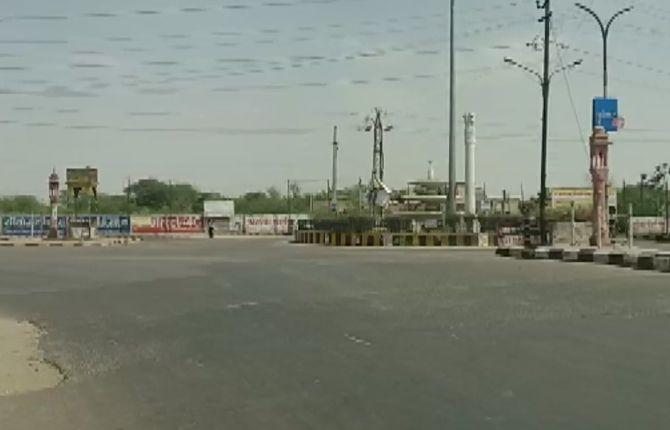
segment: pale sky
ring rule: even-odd
[[[65,168],[89,165],[100,168],[101,192],[120,192],[126,178],[152,177],[193,183],[201,189],[234,195],[275,185],[284,190],[286,179],[327,179],[330,175],[332,126],[340,126],[340,185],[370,180],[372,136],[357,130],[374,106],[383,107],[396,130],[386,136],[386,178],[391,186],[402,187],[405,181],[425,177],[428,160],[433,160],[438,177],[446,177],[448,122],[448,0],[111,0],[2,0],[0,20],[0,195],[25,194],[46,195],[46,180],[53,166],[64,176]],[[477,179],[495,194],[504,188],[516,194],[523,182],[528,194],[539,187],[540,88],[530,75],[502,63],[506,55],[539,70],[542,55],[525,45],[543,32],[534,0],[457,0],[457,169],[459,180],[463,174],[463,113],[470,111],[477,113]],[[605,17],[632,3],[637,9],[614,23],[610,40],[610,95],[618,97],[627,128],[613,137],[612,174],[614,181],[632,180],[670,157],[667,99],[670,95],[669,26],[670,4],[648,0],[582,0]],[[591,98],[602,94],[601,36],[592,18],[574,7],[572,1],[555,1],[554,38],[568,47],[553,57],[553,68],[580,58],[585,63],[577,70],[555,76],[552,87],[548,181],[550,185],[586,185],[588,178],[585,140],[589,134]]]

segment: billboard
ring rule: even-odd
[[[40,237],[44,232],[48,230],[48,217],[41,215],[10,215],[2,217],[2,234],[6,236],[36,237]]]
[[[235,215],[234,201],[230,200],[212,200],[204,202],[204,216],[207,218],[224,218],[233,219]]]
[[[245,215],[243,218],[243,231],[245,234],[258,235],[286,235],[290,233],[289,226],[289,219],[291,220],[291,224],[295,224],[299,220],[305,220],[309,219],[309,215],[305,214],[294,214],[290,215],[286,214],[278,214],[276,215]]]
[[[129,216],[107,215],[97,216],[97,231],[99,236],[122,236],[129,235],[131,231],[131,224]]]
[[[582,187],[561,187],[557,188],[553,188],[549,190],[550,197],[549,199],[551,209],[569,209],[573,201],[577,210],[581,209],[590,210],[593,208],[593,192],[592,188]],[[608,188],[608,205],[611,207],[617,207],[617,191],[610,185]]]
[[[593,98],[592,123],[593,127],[601,126],[608,132],[615,132],[619,130],[620,126],[618,110],[618,99]]]
[[[204,232],[202,216],[198,215],[155,215],[153,216],[135,216],[131,217],[132,227],[133,234],[196,234]]]
[[[63,237],[69,225],[73,223],[84,224],[90,223],[93,227],[97,227],[98,235],[111,237],[114,236],[124,236],[130,234],[130,216],[106,215],[85,215],[81,216],[58,216],[58,226],[59,236]],[[50,224],[50,217],[39,215],[34,216],[26,215],[11,215],[2,217],[2,234],[7,236],[34,237],[40,237],[48,232]]]
[[[87,167],[85,168],[68,168],[66,171],[66,181],[69,193],[77,197],[81,191],[88,195],[97,195],[98,181],[98,169]]]
[[[590,209],[593,205],[593,191],[591,188],[581,187],[565,187],[563,188],[554,188],[550,190],[550,196],[551,208],[558,209],[570,208],[573,201],[576,208]]]

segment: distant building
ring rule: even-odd
[[[480,207],[480,212],[485,215],[521,215],[520,205],[523,200],[517,196],[487,196],[479,203]]]
[[[235,226],[235,206],[233,200],[208,200],[204,202],[204,210],[203,214],[206,223],[212,222],[217,230],[225,232],[229,232],[239,230],[238,226]]]
[[[417,230],[429,230],[438,229],[443,223],[447,198],[448,182],[433,180],[408,181],[406,188],[393,191],[391,202],[387,215],[389,217],[411,222]],[[455,199],[457,213],[463,214],[465,210],[465,182],[457,182]],[[476,188],[477,201],[481,201],[484,197],[484,188]]]

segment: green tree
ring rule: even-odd
[[[35,196],[14,196],[12,197],[6,197],[0,198],[0,213],[9,214],[11,213],[16,214],[32,214],[47,213],[49,209],[48,205],[43,204]]]
[[[125,192],[130,192],[131,198],[137,208],[141,211],[172,213],[181,212],[189,213],[194,212],[198,213],[202,212],[202,199],[200,194],[196,188],[189,184],[169,184],[153,179],[141,180],[131,185]]]

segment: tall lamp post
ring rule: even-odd
[[[450,80],[449,101],[450,105],[449,122],[449,149],[448,172],[449,179],[448,196],[448,201],[445,208],[447,213],[453,215],[456,211],[456,159],[456,134],[455,89],[455,68],[454,25],[454,18],[455,0],[450,0]]]
[[[622,15],[633,10],[634,6],[627,7],[617,12],[605,23],[603,21],[592,9],[580,3],[574,5],[590,14],[597,22],[600,28],[603,41],[603,97],[608,98],[608,71],[607,52],[609,31],[613,22]]]
[[[540,203],[540,232],[542,245],[547,245],[546,208],[547,193],[546,184],[547,141],[548,119],[548,107],[549,89],[553,76],[566,70],[574,68],[581,64],[583,60],[577,60],[569,64],[563,66],[555,70],[551,73],[545,73],[542,75],[538,72],[506,56],[504,62],[519,68],[524,71],[531,74],[537,78],[542,88],[543,103],[542,134],[541,163],[541,180]]]

